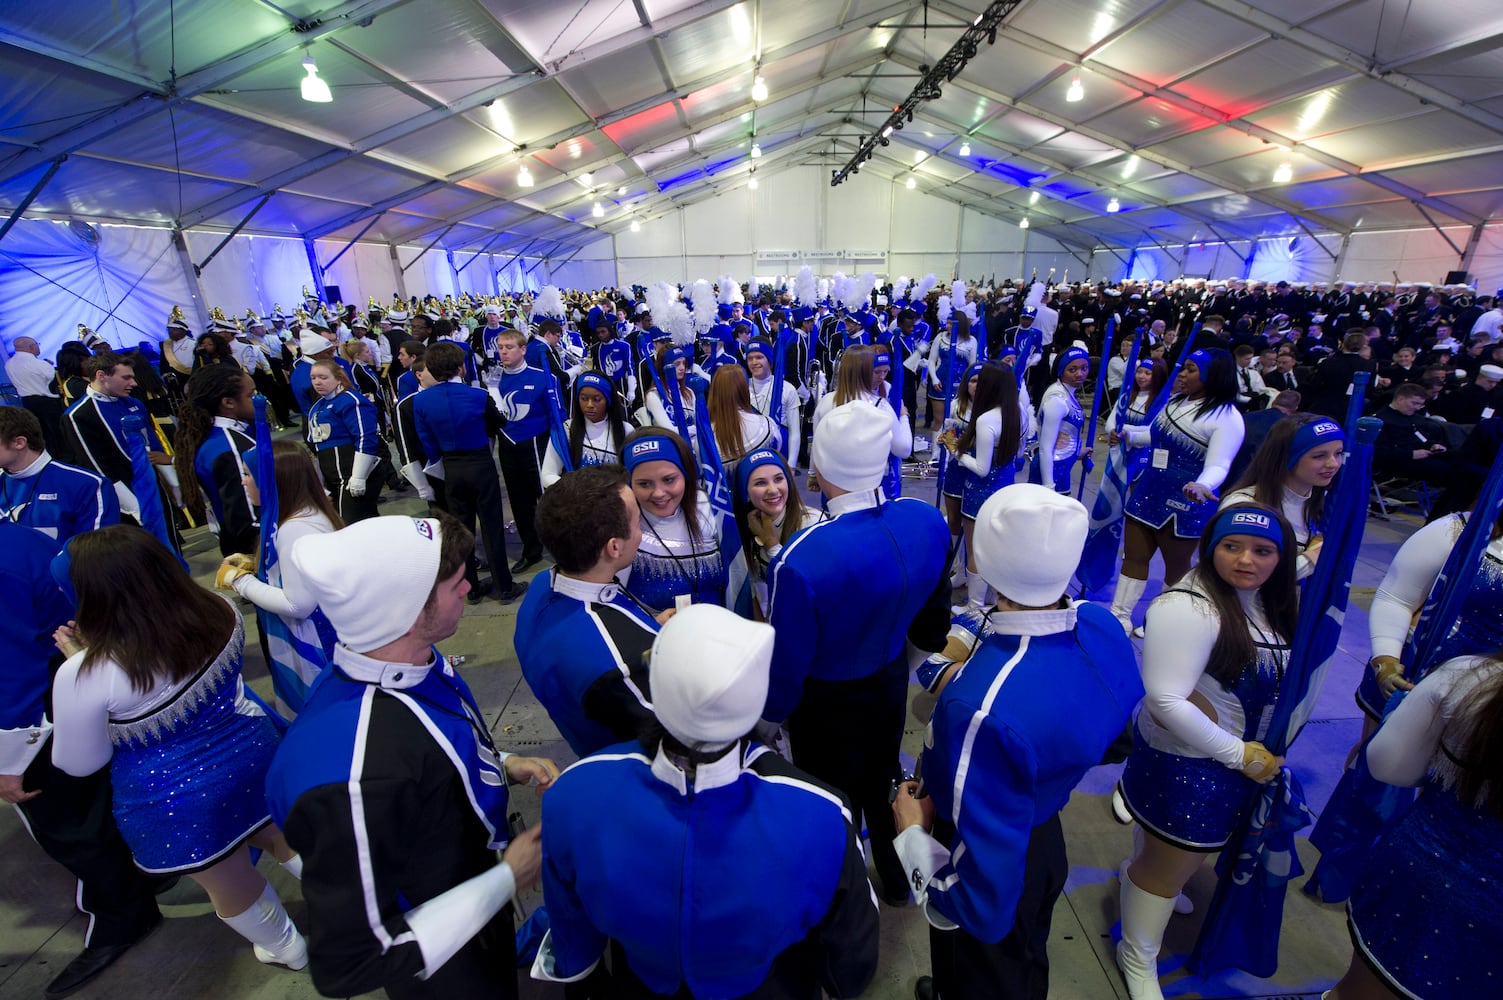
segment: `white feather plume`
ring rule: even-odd
[[[854,293],[859,301],[859,306],[869,306],[871,302],[871,295],[877,284],[877,277],[873,271],[865,271],[860,274],[856,281]]]
[[[812,267],[808,265],[801,266],[795,277],[793,285],[793,290],[796,301],[803,305],[812,306],[817,299],[816,283]]]
[[[720,304],[728,305],[742,301],[742,297],[739,286],[733,275],[727,273],[719,276],[717,280],[719,300]]]
[[[819,278],[817,284],[817,301],[823,301],[829,298],[832,293],[832,281],[827,278]]]
[[[756,276],[752,275],[748,281],[747,290],[746,294],[750,301],[756,302],[760,292],[760,284]]]
[[[966,296],[967,288],[964,279],[957,279],[951,284],[950,293],[953,308],[960,308],[966,300]]]
[[[692,318],[695,329],[700,332],[707,330],[717,321],[717,302],[710,282],[704,278],[694,282],[690,290],[690,296],[693,305]]]
[[[666,324],[670,305],[676,297],[676,292],[671,286],[663,282],[658,282],[647,286],[645,290],[645,301],[651,314],[654,325],[667,329]]]
[[[893,290],[893,302],[908,300],[910,291],[912,287],[912,281],[908,276],[904,275],[898,278]]]
[[[950,296],[946,295],[942,295],[938,297],[936,309],[936,315],[938,322],[941,327],[948,323],[952,312],[952,305]]]
[[[835,271],[832,280],[831,294],[834,302],[838,305],[844,306],[852,295],[854,281],[842,271]]]
[[[545,285],[538,292],[531,305],[530,318],[535,323],[549,317],[562,320],[567,314],[560,289],[552,285]]]
[[[938,283],[936,276],[932,273],[928,273],[916,283],[910,301],[917,302],[921,302],[926,299],[928,295]]]
[[[694,324],[687,306],[680,297],[676,287],[666,282],[661,282],[648,289],[647,296],[655,325],[669,333],[675,345],[693,344],[696,338]]]

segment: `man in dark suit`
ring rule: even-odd
[[[1448,486],[1466,473],[1453,460],[1444,444],[1444,434],[1433,420],[1419,416],[1427,401],[1426,391],[1420,385],[1404,384],[1396,389],[1389,404],[1378,411],[1376,415],[1383,425],[1375,444],[1374,457],[1374,478],[1398,477],[1423,480],[1432,486]]]
[[[1377,376],[1377,364],[1359,353],[1368,340],[1361,330],[1347,333],[1341,341],[1342,353],[1328,359],[1320,364],[1303,390],[1306,410],[1340,422],[1344,420],[1355,374],[1359,371],[1369,372],[1373,377],[1370,388],[1381,388],[1387,385],[1387,380]]]
[[[1296,372],[1297,358],[1291,353],[1286,353],[1278,356],[1275,362],[1275,371],[1263,375],[1264,385],[1279,392],[1292,391],[1300,390],[1300,378]]]
[[[1277,393],[1268,408],[1244,414],[1244,435],[1242,443],[1230,466],[1224,490],[1229,490],[1238,482],[1270,431],[1279,421],[1299,411],[1301,403],[1301,394],[1295,391],[1288,390]]]

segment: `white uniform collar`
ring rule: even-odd
[[[743,770],[740,741],[736,742],[716,760],[696,765],[693,790],[698,793],[733,784],[740,776]],[[670,758],[661,744],[651,764],[652,774],[682,795],[688,795],[687,775]]]
[[[4,474],[12,479],[27,479],[38,475],[52,460],[50,454],[44,449],[35,460],[25,468],[18,472]]]
[[[995,634],[1026,636],[1045,636],[1074,630],[1077,622],[1079,602],[1072,602],[1069,607],[1027,611],[1010,611],[994,610],[989,613],[987,620]]]
[[[847,493],[827,501],[827,509],[832,519],[847,513],[876,508],[881,506],[882,500],[878,489]]]
[[[425,665],[404,664],[384,662],[354,651],[341,644],[337,644],[334,651],[334,662],[353,680],[387,689],[405,689],[417,686],[426,678],[437,662],[435,658]]]
[[[242,433],[248,433],[251,427],[248,423],[233,418],[222,416],[215,416],[213,419],[213,426],[219,427],[231,428]]]
[[[620,583],[614,581],[604,584],[581,580],[564,575],[555,568],[550,572],[552,591],[583,602],[610,603],[621,591]]]

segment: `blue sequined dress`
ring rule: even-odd
[[[1348,925],[1356,948],[1367,964],[1397,995],[1435,1000],[1462,1000],[1503,996],[1503,965],[1496,953],[1496,944],[1503,939],[1503,818],[1480,803],[1464,803],[1457,794],[1456,736],[1448,724],[1429,762],[1429,775],[1414,805],[1376,847],[1348,905]],[[1433,680],[1454,683],[1445,699],[1453,706],[1442,715],[1465,714],[1460,706],[1473,700],[1478,685],[1499,671],[1496,664],[1477,665],[1464,657],[1437,670],[1452,676]],[[1429,748],[1415,748],[1422,756]]]
[[[714,520],[710,515],[708,499],[700,493],[697,505],[699,538],[697,542],[689,536],[683,510],[666,519],[656,517],[643,510],[642,539],[627,578],[627,591],[655,613],[674,607],[677,596],[689,595],[694,603],[725,605],[728,574]]]
[[[1206,521],[1217,509],[1216,500],[1196,502],[1183,495],[1183,487],[1202,476],[1212,438],[1195,414],[1202,402],[1175,396],[1163,407],[1150,425],[1149,464],[1132,488],[1125,506],[1126,516],[1159,530],[1172,522],[1175,534],[1179,538],[1199,538]],[[1208,415],[1214,418],[1220,410]],[[1239,422],[1241,416],[1232,410]]]
[[[280,740],[276,730],[260,708],[245,698],[241,677],[244,630],[237,614],[233,634],[223,650],[169,701],[135,717],[109,720],[109,735],[113,750],[110,765],[115,820],[141,869],[158,874],[193,872],[211,866],[238,847],[255,831],[270,821],[265,789],[265,778]]]
[[[1120,790],[1130,812],[1148,830],[1167,842],[1191,851],[1216,851],[1225,846],[1257,784],[1236,769],[1213,758],[1182,753],[1183,746],[1150,716],[1145,702],[1135,713],[1133,726],[1134,746],[1120,780]],[[1217,725],[1244,741],[1262,741],[1270,722],[1289,655],[1288,643],[1249,619],[1248,624],[1257,654],[1231,685],[1223,685],[1206,675],[1195,688],[1204,696],[1211,685],[1221,688],[1218,700],[1240,706],[1241,726],[1234,729],[1228,712],[1220,711]],[[1194,591],[1172,590],[1165,593],[1185,593]],[[1210,613],[1208,601],[1201,610]]]

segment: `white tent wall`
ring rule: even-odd
[[[617,272],[613,238],[606,237],[585,245],[572,258],[557,264],[545,262],[533,275],[542,275],[540,282],[566,288],[590,290],[617,286]]]
[[[323,277],[324,286],[337,285],[342,303],[354,304],[363,309],[372,295],[381,303],[387,303],[396,289],[388,247],[378,244],[356,243],[347,247],[340,241],[317,240],[314,244],[318,260],[325,269]],[[327,265],[333,259],[333,266]]]
[[[1340,279],[1362,282],[1394,281],[1394,271],[1399,274],[1399,280],[1442,283],[1449,271],[1460,269],[1460,255],[1435,228],[1394,232],[1356,233],[1351,237]],[[1465,226],[1446,229],[1446,236],[1459,247],[1465,247],[1470,231]]]

